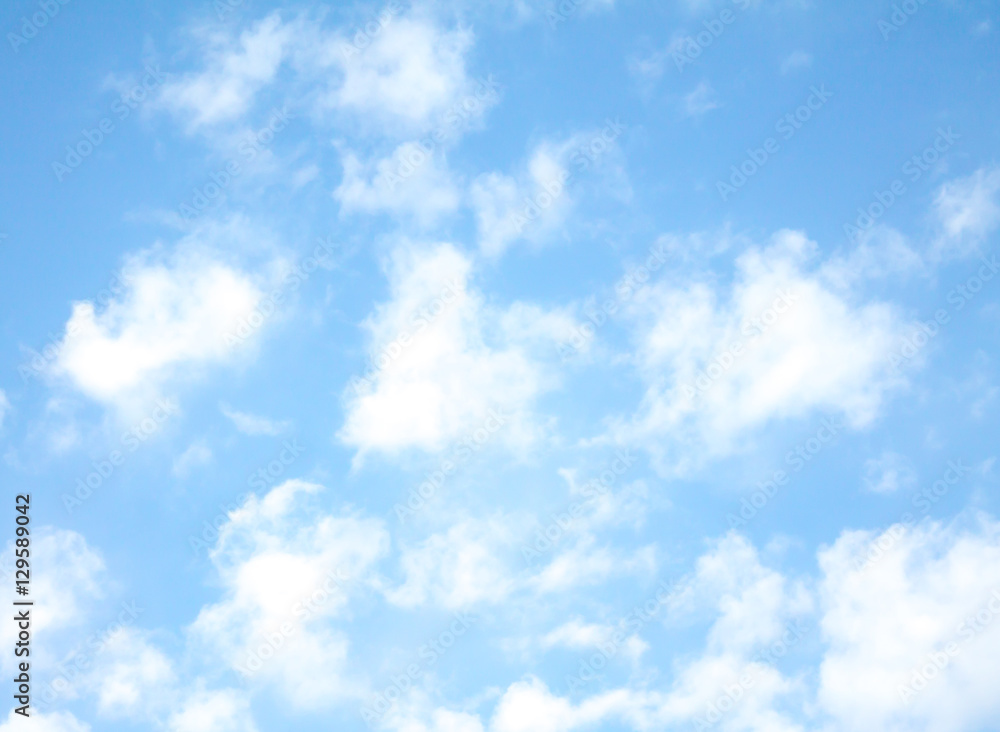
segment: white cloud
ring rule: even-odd
[[[362,681],[348,672],[349,643],[345,634],[330,623],[344,612],[351,588],[363,588],[374,564],[388,550],[388,536],[381,522],[346,513],[338,515],[325,514],[309,504],[308,497],[322,490],[320,485],[292,480],[278,486],[262,497],[253,496],[240,508],[228,514],[228,522],[220,529],[218,540],[210,555],[223,587],[223,598],[203,608],[189,630],[192,642],[248,678],[248,683],[271,685],[298,706],[309,708],[321,707],[362,693]]]
[[[645,441],[664,471],[695,468],[705,457],[728,454],[742,448],[750,431],[777,419],[800,418],[818,410],[843,414],[854,428],[869,424],[876,416],[887,391],[905,382],[890,371],[889,361],[904,326],[893,307],[881,302],[858,303],[853,293],[845,296],[832,287],[822,269],[811,272],[805,266],[818,247],[799,232],[781,231],[765,249],[751,248],[737,259],[733,284],[721,286],[697,279],[674,285],[665,279],[641,288],[634,297],[628,312],[637,324],[637,364],[648,386],[640,411],[629,424],[618,423],[612,431],[622,442]]]
[[[790,618],[806,613],[811,607],[811,600],[803,585],[793,585],[778,572],[764,566],[755,547],[742,535],[733,532],[713,543],[710,551],[698,559],[694,573],[672,595],[670,605],[676,615],[717,611],[718,617],[709,633],[708,647],[711,651],[748,653],[780,639]]]
[[[912,487],[916,483],[917,477],[910,461],[904,456],[891,452],[885,452],[877,459],[870,459],[865,462],[865,482],[868,490],[877,493],[893,493],[902,488]]]
[[[264,417],[233,409],[228,405],[222,402],[220,409],[224,415],[232,421],[238,431],[246,435],[255,436],[261,435],[276,436],[288,429],[290,422],[286,421],[277,421]]]
[[[286,21],[275,11],[237,35],[224,24],[210,24],[195,29],[194,35],[201,57],[201,69],[167,80],[159,93],[158,104],[186,121],[189,131],[218,127],[225,123],[241,123],[260,97],[287,70],[290,84],[320,112],[333,109],[348,113],[362,122],[364,135],[377,126],[384,132],[404,134],[427,131],[475,86],[466,71],[466,59],[474,38],[467,28],[444,29],[412,7],[406,15],[389,14],[363,49],[355,45],[342,29],[328,30],[302,16]]]
[[[27,730],[34,732],[90,732],[91,726],[79,720],[72,714],[68,712],[60,712],[48,714],[44,714],[32,709],[30,713],[30,718],[26,719],[11,710],[6,721],[0,724],[0,732],[23,732]]]
[[[563,647],[578,651],[582,651],[609,646],[614,647],[614,635],[622,630],[617,626],[585,622],[579,618],[574,618],[544,635],[540,641],[543,648]],[[621,642],[623,655],[632,660],[637,660],[650,646],[634,633]]]
[[[358,459],[371,450],[393,453],[409,448],[434,451],[471,434],[488,422],[491,409],[508,415],[499,438],[506,444],[525,444],[535,438],[526,414],[536,397],[555,383],[532,338],[504,329],[504,313],[486,305],[481,295],[470,287],[472,262],[451,245],[443,244],[427,249],[397,248],[388,267],[392,299],[378,306],[363,324],[370,337],[374,363],[363,381],[358,380],[345,391],[347,418],[338,435],[343,442],[359,449]],[[554,343],[541,351],[551,360],[556,353]]]
[[[296,34],[294,25],[283,23],[278,13],[272,13],[235,38],[224,28],[202,28],[198,34],[203,45],[205,69],[167,81],[162,87],[159,98],[159,104],[185,119],[190,130],[238,119],[250,109],[258,92],[274,80]]]
[[[103,596],[103,585],[106,579],[104,562],[100,554],[89,546],[83,536],[73,531],[41,526],[32,531],[31,556],[32,575],[31,580],[31,593],[35,595],[32,613],[32,626],[34,631],[41,632],[52,631],[85,623],[94,600]],[[15,560],[12,541],[0,559],[4,567],[13,567]],[[0,629],[0,636],[12,644],[17,629],[10,623]],[[13,596],[14,575],[8,580],[10,587],[4,591]]]
[[[1000,525],[984,516],[978,526],[966,529],[929,522],[915,526],[895,525],[881,535],[859,531],[846,531],[833,546],[821,552],[823,617],[822,629],[828,648],[820,669],[819,704],[845,729],[950,730],[954,732],[970,732],[989,726],[1000,713],[1000,701],[995,692],[996,659],[1000,653]],[[910,696],[903,689],[915,683],[923,687]]]
[[[173,461],[172,469],[172,473],[175,477],[182,478],[187,478],[195,468],[208,464],[213,459],[213,454],[210,448],[203,442],[194,442],[186,450]]]
[[[257,728],[252,719],[248,700],[244,694],[236,690],[199,691],[185,699],[180,709],[170,716],[167,727],[172,732],[256,732]]]
[[[796,640],[789,630],[791,621],[811,609],[810,598],[803,587],[789,582],[782,575],[761,565],[755,549],[743,538],[733,534],[718,542],[709,553],[699,559],[695,573],[666,602],[675,609],[715,617],[705,650],[699,655],[678,660],[669,690],[652,690],[644,686],[625,686],[586,696],[577,703],[552,693],[543,682],[533,676],[510,685],[498,702],[490,724],[491,732],[562,732],[616,721],[635,730],[681,727],[701,728],[714,727],[727,731],[765,729],[786,732],[801,729],[774,708],[796,690],[796,684],[784,677],[772,664],[776,656],[769,649],[782,644],[782,656]],[[588,625],[570,623],[557,631],[555,641],[581,643],[600,633]],[[728,711],[713,720],[709,712],[722,698],[728,698]],[[741,679],[752,679],[737,695],[727,690],[737,687]]]
[[[625,200],[632,194],[617,142],[627,127],[617,119],[606,119],[603,127],[579,132],[557,140],[544,140],[533,147],[522,165],[511,174],[496,172],[480,175],[470,186],[469,201],[476,218],[479,250],[488,257],[499,257],[513,242],[526,241],[538,246],[550,241],[566,227],[569,215],[588,193]]]
[[[0,428],[2,428],[4,420],[11,406],[8,398],[4,390],[0,388]]]
[[[780,732],[801,732],[800,718],[811,720],[809,728],[831,730],[882,729],[969,732],[985,728],[1000,711],[994,688],[995,660],[1000,649],[1000,524],[982,514],[976,526],[966,529],[932,523],[893,526],[885,532],[846,531],[833,546],[820,550],[819,604],[809,588],[814,582],[797,582],[763,564],[756,549],[741,535],[732,533],[718,541],[697,561],[695,569],[666,599],[668,627],[713,620],[702,652],[676,657],[671,680],[660,690],[638,681],[570,700],[553,692],[533,675],[509,685],[494,708],[488,727],[491,732],[561,732],[616,723],[635,730],[683,727],[714,728],[727,732],[768,729]],[[575,618],[538,639],[542,647],[597,648],[612,628]],[[778,668],[793,655],[809,654],[818,639],[823,643],[817,680],[808,666],[801,676],[787,677]],[[446,710],[402,706],[391,728],[435,729],[419,718],[432,719]],[[809,621],[818,610],[822,637],[817,639]],[[462,717],[469,729],[478,729],[479,719]],[[902,694],[916,679],[921,687],[913,694]]]
[[[536,535],[528,533],[529,522],[519,516],[498,514],[487,519],[462,518],[443,531],[435,534],[412,546],[403,546],[399,562],[406,579],[402,584],[386,591],[387,600],[403,607],[430,605],[455,610],[466,610],[481,605],[497,605],[516,595],[540,596],[567,592],[579,587],[597,584],[619,576],[649,574],[656,570],[655,547],[642,547],[630,553],[599,546],[590,528],[597,522],[585,512],[580,518],[569,521],[570,525],[554,547],[539,550],[533,542]]]
[[[344,39],[332,41],[320,60],[338,68],[339,75],[324,98],[324,104],[354,113],[365,120],[366,127],[378,121],[387,129],[404,132],[425,131],[431,128],[454,103],[471,92],[472,83],[466,72],[466,57],[473,43],[472,32],[463,28],[443,29],[427,18],[412,15],[394,18],[384,25],[367,48],[359,50]]]
[[[1000,225],[1000,167],[982,167],[970,176],[945,183],[937,192],[934,204],[935,212],[944,234],[935,245],[935,253],[941,256],[964,256],[974,252],[982,240]]]
[[[101,650],[89,679],[95,691],[99,714],[111,718],[149,718],[164,712],[169,706],[177,678],[170,660],[158,649],[148,642],[142,633],[134,628],[124,628],[111,636]]]
[[[390,156],[371,163],[363,163],[354,153],[347,153],[343,159],[344,175],[341,184],[333,193],[345,212],[361,212],[368,213],[383,212],[411,216],[423,227],[432,224],[443,215],[455,212],[461,203],[461,193],[446,165],[443,152],[432,147],[428,150],[415,141],[400,144]]]
[[[632,702],[632,694],[626,693],[602,695],[586,699],[577,706],[567,699],[553,695],[539,679],[532,677],[524,681],[516,682],[507,689],[496,707],[490,726],[491,732],[565,732],[576,728],[594,724],[614,715],[621,715],[626,705]]]
[[[262,294],[252,277],[215,257],[186,247],[167,259],[148,251],[131,258],[126,268],[126,286],[100,312],[92,301],[75,303],[51,373],[65,378],[80,391],[97,401],[123,407],[156,397],[167,381],[208,364],[228,361],[233,356],[234,344],[240,343],[238,327],[254,310]]]
[[[560,143],[542,142],[532,151],[525,170],[517,178],[499,173],[484,174],[473,182],[470,192],[470,200],[476,215],[480,250],[487,256],[493,257],[501,255],[512,242],[525,238],[536,241],[549,236],[562,225],[572,205],[572,200],[566,184],[571,176],[567,164],[572,149],[580,144],[579,135]]]
[[[503,601],[515,588],[510,549],[515,546],[518,539],[510,522],[497,518],[489,520],[464,520],[452,526],[444,533],[433,535],[416,547],[403,549],[400,562],[407,579],[404,584],[388,592],[387,597],[391,602],[406,607],[421,605],[430,600],[436,605],[450,609],[465,609],[482,602],[493,604]]]
[[[875,280],[927,273],[927,266],[921,254],[912,248],[905,237],[895,229],[881,225],[877,225],[860,233],[856,246],[846,254],[839,254],[832,257],[823,264],[821,269],[823,277],[833,286],[848,291],[865,280]]]
[[[713,88],[708,82],[702,81],[698,86],[683,98],[683,103],[685,114],[690,117],[699,117],[714,109],[718,109],[721,105]]]

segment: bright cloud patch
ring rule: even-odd
[[[251,108],[256,93],[275,78],[294,35],[294,28],[282,22],[278,14],[272,14],[241,34],[238,39],[233,39],[223,28],[203,31],[205,62],[205,69],[168,81],[161,90],[159,100],[160,104],[188,120],[189,130],[237,119]]]
[[[479,176],[471,185],[469,198],[476,217],[479,249],[488,257],[499,257],[514,241],[523,240],[537,243],[553,236],[565,223],[575,201],[570,190],[582,175],[615,158],[615,144],[625,128],[620,122],[609,120],[603,128],[573,135],[558,141],[545,141],[535,146],[521,170],[512,175],[494,172]]]
[[[356,379],[346,392],[347,420],[338,436],[347,444],[358,448],[361,453],[373,450],[392,452],[411,447],[435,451],[482,428],[488,420],[507,419],[510,423],[503,428],[505,440],[530,440],[528,422],[521,416],[516,419],[501,415],[523,415],[538,395],[555,383],[545,364],[557,353],[551,341],[539,357],[536,336],[506,329],[505,313],[486,306],[480,294],[470,287],[471,260],[449,244],[423,250],[397,249],[389,268],[392,300],[377,307],[364,324],[371,337],[373,361],[362,379]],[[542,320],[565,319],[562,315],[545,313]]]
[[[344,157],[344,177],[334,194],[345,212],[389,212],[399,215],[410,215],[423,226],[430,225],[443,215],[455,211],[461,202],[461,193],[444,163],[442,152],[415,142],[408,142],[401,145],[388,157],[371,164],[364,163],[352,152]]]
[[[702,282],[675,284],[665,281],[642,288],[629,308],[638,325],[637,363],[649,386],[638,416],[621,433],[648,440],[665,466],[682,469],[697,464],[700,455],[725,454],[737,449],[750,430],[777,419],[802,417],[816,411],[843,413],[854,427],[872,422],[887,391],[902,382],[889,367],[905,325],[893,308],[883,303],[854,304],[825,279],[822,271],[809,271],[806,265],[817,247],[798,232],[780,232],[766,249],[751,249],[738,259],[733,283],[729,287]],[[663,448],[662,436],[670,436],[679,449]]]
[[[329,105],[365,116],[368,121],[373,117],[392,127],[405,131],[427,130],[453,104],[471,91],[471,83],[466,73],[465,57],[473,41],[471,32],[461,29],[445,30],[425,18],[401,16],[391,19],[365,48],[359,50],[346,41],[337,42],[330,58],[340,70],[340,78],[329,92],[326,100]]]
[[[329,623],[343,611],[350,589],[362,587],[374,562],[386,552],[388,537],[379,521],[349,515],[328,515],[304,510],[305,500],[322,489],[319,485],[290,480],[262,497],[252,496],[245,505],[230,514],[210,555],[225,589],[223,600],[205,607],[191,627],[192,636],[214,650],[224,662],[254,684],[273,682],[294,702],[311,708],[360,694],[359,680],[347,674],[348,637]]]
[[[910,522],[895,525],[881,535],[871,532],[847,532],[831,547],[821,553],[823,610],[822,631],[829,648],[821,665],[819,701],[844,729],[862,728],[971,731],[988,726],[1000,713],[993,676],[1000,647],[1000,525],[984,517],[977,528],[964,530],[934,523],[915,525]]]
[[[940,253],[964,255],[972,251],[986,236],[994,231],[1000,223],[1000,167],[983,167],[970,176],[948,182],[939,189],[934,202],[935,212],[942,226],[944,237],[938,242],[937,247]]]
[[[126,288],[99,311],[93,302],[76,302],[51,373],[65,378],[87,396],[107,404],[125,403],[137,397],[151,398],[165,382],[184,371],[231,358],[235,346],[243,341],[246,325],[262,294],[250,276],[220,261],[200,255],[179,255],[172,261],[155,261],[149,256],[138,257],[129,264]]]

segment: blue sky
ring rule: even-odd
[[[0,730],[226,732],[338,729],[410,732],[567,732],[578,730],[996,730],[1000,713],[995,687],[1000,641],[1000,527],[997,491],[1000,175],[998,8],[988,0],[820,3],[803,0],[399,2],[275,5],[248,0],[123,4],[50,1],[9,3],[0,13],[4,100],[0,224],[1,313],[0,469],[9,494],[32,493],[34,630],[32,720],[4,716]],[[0,561],[10,594],[11,543]]]

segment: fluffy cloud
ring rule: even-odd
[[[524,334],[507,329],[514,321],[504,319],[507,313],[485,305],[482,296],[470,287],[472,261],[452,246],[445,244],[426,249],[404,248],[396,250],[388,267],[392,299],[378,306],[363,324],[370,337],[373,361],[363,379],[356,379],[345,393],[348,417],[338,436],[345,443],[359,449],[359,455],[375,450],[391,453],[413,447],[434,452],[481,429],[489,422],[504,418],[503,442],[524,444],[535,436],[525,414],[537,396],[556,383],[547,363],[556,355],[554,342],[539,346],[540,332]]]
[[[584,650],[598,649],[615,645],[614,637],[620,628],[610,625],[584,622],[581,618],[574,618],[546,634],[540,641],[543,648],[563,647],[579,651]],[[622,654],[633,660],[638,659],[650,646],[636,634],[627,637],[623,642]]]
[[[534,528],[521,516],[497,514],[487,519],[461,518],[446,529],[415,544],[403,546],[400,555],[400,566],[405,578],[403,583],[386,591],[387,600],[403,607],[430,605],[455,610],[465,610],[484,605],[497,605],[515,597],[535,597],[568,592],[581,587],[598,584],[625,575],[648,575],[655,571],[657,563],[655,547],[647,545],[630,552],[599,545],[595,529],[607,523],[607,517],[600,514],[607,506],[589,504],[575,517],[561,516],[557,536],[546,543],[538,539],[546,527]]]
[[[374,164],[364,163],[353,153],[347,153],[343,159],[344,173],[342,181],[334,193],[344,212],[362,212],[366,213],[385,212],[413,217],[419,224],[427,227],[443,215],[454,212],[461,203],[461,193],[445,163],[442,151],[427,149],[414,141],[400,144],[389,157],[378,160]]]
[[[511,567],[510,550],[518,540],[510,523],[499,518],[485,521],[465,520],[453,526],[443,533],[433,535],[416,547],[404,550],[400,563],[407,579],[404,584],[388,593],[389,600],[404,607],[423,604],[430,599],[437,605],[450,609],[465,609],[482,602],[493,604],[503,601],[514,589],[515,581]]]
[[[84,394],[100,402],[122,407],[153,399],[168,380],[201,366],[229,360],[242,339],[241,325],[245,325],[262,296],[255,278],[206,252],[187,247],[166,258],[148,252],[132,257],[126,268],[126,286],[100,310],[90,301],[75,303],[50,373],[65,379]]]
[[[338,77],[323,99],[327,105],[362,116],[368,125],[376,119],[390,129],[397,129],[403,132],[428,131],[454,103],[472,91],[472,83],[466,72],[465,58],[472,45],[473,37],[470,31],[458,28],[447,31],[425,17],[414,15],[393,18],[385,24],[367,47],[358,49],[345,40],[335,41],[330,48],[331,53],[324,58],[340,71]]]
[[[254,732],[256,728],[249,708],[253,693],[263,688],[279,691],[298,710],[325,707],[348,698],[360,698],[368,689],[357,673],[348,673],[349,638],[335,623],[343,619],[350,594],[378,584],[371,568],[388,550],[388,536],[380,521],[344,514],[327,514],[317,508],[315,499],[322,486],[291,479],[262,496],[252,495],[241,507],[229,512],[210,555],[223,594],[219,601],[204,606],[187,630],[188,652],[179,660],[171,658],[153,644],[148,633],[132,628],[117,631],[104,642],[82,687],[93,693],[102,717],[147,720],[175,732],[227,731]],[[210,688],[207,682],[223,670],[237,671],[243,678],[243,689]]]
[[[256,732],[257,728],[252,719],[248,701],[244,695],[234,690],[207,691],[200,691],[184,700],[181,708],[170,716],[167,727],[171,732]]]
[[[894,307],[882,302],[859,303],[819,270],[810,271],[807,265],[818,247],[799,232],[781,231],[765,249],[751,248],[736,260],[736,273],[730,286],[697,280],[677,285],[665,280],[641,288],[628,306],[637,328],[636,362],[648,386],[642,406],[630,424],[616,426],[618,440],[644,440],[665,470],[684,470],[697,465],[706,456],[726,454],[740,448],[750,431],[777,419],[800,418],[818,410],[843,414],[855,428],[873,421],[887,392],[904,382],[890,370],[890,357],[899,346],[904,324]]]
[[[624,128],[620,123],[609,121],[604,128],[576,134],[558,141],[545,140],[534,147],[522,169],[511,175],[495,172],[479,176],[472,184],[469,196],[471,205],[476,217],[479,249],[488,257],[498,257],[513,243],[520,240],[539,243],[551,238],[565,223],[575,203],[570,188],[576,185],[578,176],[615,158],[615,142]]]
[[[110,718],[129,718],[146,719],[162,713],[169,708],[172,689],[177,681],[172,662],[139,631],[133,628],[125,628],[109,638],[102,648],[90,678],[90,683],[97,698],[98,713]]]
[[[32,710],[30,720],[25,719],[11,710],[6,721],[0,724],[0,732],[19,732],[29,729],[33,732],[90,732],[90,725],[80,721],[70,713],[66,712],[47,714],[42,714]]]
[[[100,554],[89,546],[83,536],[73,531],[41,526],[32,531],[31,555],[32,567],[37,570],[32,576],[31,590],[37,596],[33,610],[33,631],[43,633],[77,625],[83,623],[94,600],[104,595],[102,585],[105,580],[105,564]],[[15,566],[14,547],[11,543],[0,558],[0,566],[7,575],[7,568]],[[12,645],[16,630],[12,624],[7,624],[0,632]],[[9,588],[4,589],[13,596],[14,573],[9,571]]]
[[[788,731],[801,729],[775,707],[798,688],[772,665],[802,634],[791,622],[811,609],[810,599],[804,588],[762,565],[755,550],[743,537],[733,534],[716,543],[698,562],[695,572],[665,600],[676,620],[688,613],[715,617],[704,650],[698,655],[677,660],[673,681],[666,690],[654,690],[638,685],[615,688],[585,696],[576,702],[553,693],[541,679],[531,676],[508,686],[495,708],[488,728],[494,732],[567,732],[600,724],[618,724],[631,729],[687,727],[715,727],[725,731],[762,729]],[[581,646],[598,640],[602,627],[572,621],[546,636],[547,642]],[[637,656],[645,647],[638,635],[633,635]]]
[[[203,608],[190,628],[191,636],[255,684],[270,682],[297,704],[311,708],[360,694],[359,680],[345,672],[349,646],[345,634],[329,624],[344,610],[350,587],[362,587],[373,564],[388,550],[388,537],[380,521],[350,515],[328,515],[307,507],[308,498],[323,489],[320,485],[294,480],[279,485],[263,497],[252,496],[242,507],[230,513],[211,555],[225,593],[220,601]]]
[[[1000,167],[982,167],[970,176],[951,181],[941,186],[936,195],[934,203],[935,213],[942,229],[943,235],[936,244],[936,253],[940,256],[964,256],[974,251],[986,236],[994,231],[1000,223]]]
[[[983,516],[978,525],[966,528],[930,523],[917,525],[899,524],[882,533],[846,531],[834,545],[821,552],[823,617],[821,626],[828,648],[820,668],[819,702],[843,729],[948,730],[958,732],[982,729],[1000,714],[1000,702],[995,693],[996,659],[1000,653],[1000,524]]]
[[[295,27],[281,21],[279,14],[273,13],[235,38],[223,28],[202,28],[198,34],[203,44],[204,69],[172,79],[165,83],[160,91],[159,104],[186,120],[190,130],[238,119],[250,109],[258,92],[273,81],[295,37]]]
[[[275,11],[238,34],[225,24],[210,24],[197,27],[193,33],[200,56],[200,68],[171,78],[162,86],[156,103],[187,122],[189,131],[217,128],[225,124],[242,124],[261,96],[286,72],[289,84],[320,113],[334,109],[364,123],[365,135],[376,125],[389,135],[425,132],[437,124],[462,97],[471,94],[474,84],[466,72],[466,58],[474,40],[471,32],[463,28],[444,29],[434,19],[414,8],[404,15],[397,4],[383,13],[376,32],[365,35],[365,43],[356,43],[343,28],[329,29],[303,14],[287,20]]]
[[[539,523],[521,515],[497,512],[484,519],[461,516],[447,527],[418,542],[401,545],[400,566],[405,579],[403,583],[385,592],[390,602],[405,607],[432,605],[453,610],[465,610],[484,605],[496,605],[519,598],[559,594],[627,575],[648,575],[657,569],[655,546],[640,547],[629,552],[599,543],[600,533],[629,525],[636,529],[642,526],[648,499],[647,486],[640,480],[613,490],[613,484],[627,471],[635,457],[625,454],[625,458],[612,461],[615,469],[604,472],[614,478],[580,484],[571,469],[558,471],[569,487],[568,499],[573,508],[552,514]]]

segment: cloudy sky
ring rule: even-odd
[[[0,732],[372,730],[403,732],[566,732],[588,730],[987,732],[1000,725],[1000,466],[996,466],[1000,385],[1000,127],[1000,12],[994,0],[666,0],[398,0],[277,5],[257,0],[16,1],[0,9],[3,114],[0,189],[0,468],[10,519],[0,566],[4,599],[13,595],[14,494],[31,493],[33,634],[31,720],[0,710]],[[0,641],[10,650],[17,628],[0,623]],[[4,650],[0,670],[12,680],[15,656]]]

